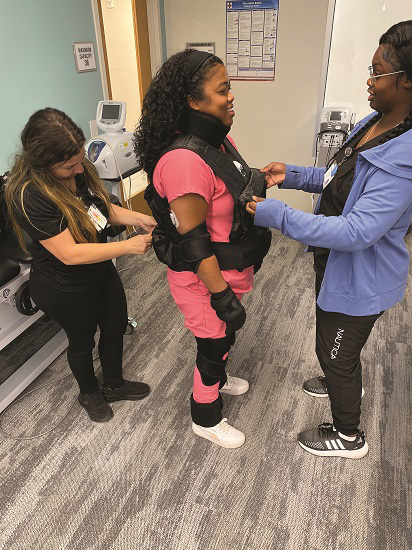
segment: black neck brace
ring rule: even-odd
[[[179,122],[179,129],[182,133],[195,135],[217,149],[219,149],[230,129],[230,127],[223,124],[216,118],[208,114],[191,109],[187,109],[183,114]]]

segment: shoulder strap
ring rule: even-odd
[[[246,162],[242,157],[238,151],[227,137],[224,140],[223,144],[227,152],[239,162],[240,162],[247,172],[250,169]]]
[[[222,179],[235,201],[237,200],[247,184],[250,170],[247,164],[227,138],[224,141],[224,146],[228,153],[226,153],[211,146],[208,143],[194,135],[189,135],[179,134],[170,145],[163,151],[162,155],[170,151],[181,148],[191,150],[200,156],[211,168],[216,175]],[[233,159],[243,166],[243,175],[238,168],[234,164]]]

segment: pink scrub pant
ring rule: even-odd
[[[173,283],[169,280],[170,289],[175,302],[180,311],[185,317],[185,326],[193,332],[194,336],[201,338],[214,338],[216,339],[225,337],[226,324],[217,317],[216,313],[210,305],[210,294],[205,286],[196,282],[185,286],[180,286]],[[211,386],[204,385],[198,368],[195,366],[194,374],[193,395],[193,399],[198,403],[211,403],[219,397],[219,382]],[[243,294],[236,293],[237,298],[241,300]],[[226,353],[221,359],[226,359],[229,353]]]

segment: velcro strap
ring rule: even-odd
[[[244,269],[262,261],[262,260],[269,250],[271,242],[271,232],[269,231],[248,240],[241,242],[214,242],[213,245],[214,252],[216,256],[221,270],[238,269]]]
[[[196,360],[196,364],[200,372],[209,376],[218,378],[219,380],[225,373],[225,368],[227,363],[227,359],[220,361],[213,361],[205,357],[198,352]]]
[[[206,222],[204,222],[181,236],[180,247],[180,251],[184,260],[187,262],[198,262],[215,254],[212,246],[210,234],[207,229]]]
[[[250,177],[248,183],[246,187],[239,197],[239,201],[244,205],[248,202],[252,200],[252,195],[259,197],[264,196],[263,192],[266,188],[265,174],[256,169],[251,168]]]

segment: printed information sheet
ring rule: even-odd
[[[279,0],[264,0],[260,1],[240,1],[226,2],[226,63],[229,76],[234,80],[274,80],[275,70],[276,43]]]

